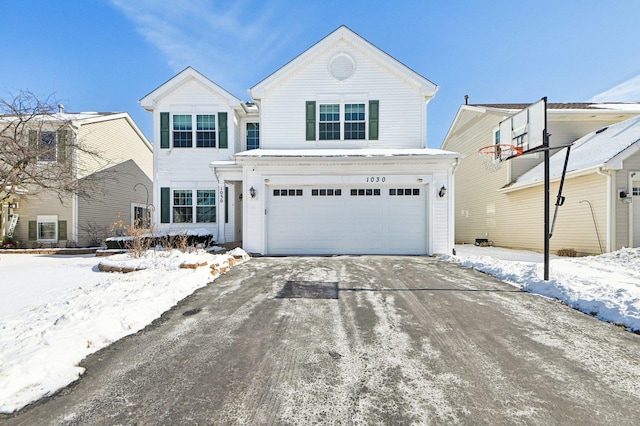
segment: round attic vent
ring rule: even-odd
[[[355,64],[352,58],[348,54],[341,53],[333,58],[330,63],[329,68],[331,74],[336,80],[343,81],[347,79],[353,75],[355,68]]]

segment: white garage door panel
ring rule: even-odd
[[[423,187],[403,188],[402,195],[389,195],[400,193],[396,188],[382,187],[361,188],[331,188],[335,194],[337,189],[341,191],[340,195],[320,195],[329,193],[326,188],[298,187],[270,188],[267,211],[267,237],[269,254],[426,254],[426,191]],[[286,190],[287,196],[274,195],[275,190],[279,194]],[[358,195],[351,195],[354,189]],[[410,189],[409,195],[403,194]]]

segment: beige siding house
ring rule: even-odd
[[[60,113],[46,119],[69,124],[71,141],[67,146],[78,144],[88,151],[97,152],[99,157],[89,156],[81,149],[74,150],[72,155],[75,175],[80,181],[90,176],[99,178],[96,196],[88,201],[72,194],[60,200],[56,194],[41,190],[25,188],[4,203],[0,211],[0,237],[11,236],[22,247],[44,247],[87,246],[94,245],[110,234],[109,229],[114,222],[122,220],[125,225],[133,225],[136,217],[144,216],[146,211],[151,208],[152,198],[153,156],[152,146],[135,123],[127,113]]]
[[[640,115],[640,104],[559,104],[549,103],[547,110],[550,146],[557,147],[574,142],[563,192],[567,200],[560,208],[550,246],[552,252],[565,248],[571,248],[582,254],[596,254],[640,243],[633,236],[633,229],[640,227],[634,218],[632,199],[639,159],[634,149],[633,131],[626,129],[636,127],[632,118]],[[497,105],[464,105],[460,108],[441,148],[463,153],[465,157],[456,172],[455,221],[455,238],[457,242],[471,244],[485,240],[496,246],[543,251],[544,244],[543,153],[530,154],[504,162],[499,170],[487,173],[478,154],[478,148],[496,143],[499,122],[527,106],[519,104]],[[566,149],[552,150],[551,190],[550,195],[552,217]],[[584,163],[585,152],[592,152],[594,163]],[[607,151],[604,146],[621,148]],[[620,135],[610,129],[620,129]],[[621,199],[620,192],[629,196]]]

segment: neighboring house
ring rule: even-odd
[[[111,234],[109,230],[112,224],[120,220],[127,226],[136,224],[135,217],[146,219],[152,199],[152,146],[129,115],[125,113],[60,113],[45,116],[37,125],[37,129],[29,130],[29,139],[48,147],[46,158],[38,158],[38,161],[60,161],[63,157],[67,158],[76,178],[81,181],[97,177],[100,183],[96,188],[96,196],[89,200],[73,195],[60,198],[55,193],[37,188],[19,188],[19,192],[2,205],[0,236],[10,235],[24,247],[45,247],[88,246]],[[100,153],[98,157],[88,157],[86,152]],[[84,149],[75,149],[79,145]]]
[[[267,254],[429,254],[450,252],[453,244],[453,172],[460,158],[459,154],[427,148],[426,106],[436,93],[437,86],[374,46],[346,27],[342,26],[249,90],[252,103],[244,103],[190,67],[143,98],[139,103],[154,115],[154,201],[159,206],[154,215],[160,230],[208,230],[218,242],[242,241],[245,251]]]
[[[598,104],[578,103],[564,104],[550,103],[547,107],[547,124],[551,147],[559,147],[573,142],[563,194],[567,198],[559,210],[556,224],[550,243],[551,252],[569,247],[583,254],[597,254],[640,243],[632,233],[640,227],[631,199],[619,197],[621,192],[630,194],[638,185],[636,172],[640,171],[636,118],[640,113],[640,104]],[[505,161],[500,170],[487,173],[478,154],[478,148],[496,143],[500,140],[498,128],[499,122],[527,106],[522,104],[503,104],[499,105],[462,105],[441,147],[460,152],[466,156],[456,172],[457,191],[455,203],[456,241],[460,243],[471,243],[484,239],[497,246],[542,251],[544,247],[544,196],[543,153],[531,154]],[[550,197],[552,221],[566,149],[551,150],[551,186]]]

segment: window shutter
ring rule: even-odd
[[[165,149],[170,148],[170,114],[167,112],[160,112],[160,148]]]
[[[67,221],[65,220],[62,220],[58,221],[58,240],[67,240]]]
[[[28,238],[31,242],[37,240],[37,222],[35,221],[29,221],[28,224]]]
[[[36,130],[29,130],[28,134],[29,142],[29,161],[33,162],[37,160],[38,140],[38,131]]]
[[[227,112],[219,112],[218,115],[219,127],[218,131],[219,141],[219,148],[223,149],[228,148],[228,135],[227,116]]]
[[[378,140],[379,128],[379,100],[369,100],[369,140]]]
[[[170,188],[166,187],[161,187],[161,223],[170,223]]]
[[[69,143],[70,141],[70,131],[65,129],[66,130],[57,130],[57,140],[58,138],[57,145],[58,143],[57,150],[57,156],[58,162],[62,164],[66,163],[70,157]]]
[[[316,101],[306,101],[306,141],[314,141],[316,138]]]

